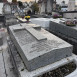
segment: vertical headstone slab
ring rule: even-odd
[[[72,54],[72,49],[73,49],[72,45],[71,45],[59,38],[45,30],[41,28],[40,33],[39,32],[39,31],[35,29],[35,30],[31,27],[27,29],[26,27],[25,29],[19,26],[15,25],[11,26],[9,28],[11,38],[15,45],[18,51],[18,52],[20,55],[25,65],[29,72],[30,71],[31,71],[42,67],[50,64],[62,59],[68,57],[66,56],[71,56]],[[38,40],[38,37],[35,35],[38,34],[38,36],[42,39]],[[36,32],[36,34],[34,33],[32,32]],[[41,33],[41,38],[40,36]],[[31,30],[33,31],[30,31]],[[48,39],[45,39],[46,38]]]
[[[11,5],[9,3],[5,3],[3,6],[3,13],[6,14],[11,14],[12,12]]]

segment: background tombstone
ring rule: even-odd
[[[10,26],[18,23],[16,18],[12,12],[12,8],[10,3],[5,3],[3,7],[3,13],[5,17],[5,25],[8,29],[8,26]]]
[[[11,7],[9,3],[5,3],[3,7],[3,13],[6,14],[11,14],[12,12]]]

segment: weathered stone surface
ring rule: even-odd
[[[71,27],[65,25],[60,23],[56,23],[55,21],[51,21],[50,24],[50,29],[49,27],[50,30],[49,31],[55,34],[69,43],[73,45],[73,53],[77,54],[77,26]]]
[[[70,27],[60,23],[52,22],[51,20],[50,25],[50,29],[49,27],[50,31],[52,31],[56,33],[61,33],[65,35],[74,39],[77,39],[77,26],[75,27]]]
[[[20,77],[36,77],[41,75],[50,71],[51,71],[59,67],[69,63],[69,61],[72,62],[74,60],[74,61],[77,61],[76,59],[76,55],[72,55],[73,56],[68,57],[54,63],[50,64],[50,65],[45,66],[30,72],[25,68],[24,63],[22,61],[21,57],[19,56],[19,54],[17,53],[17,51],[14,45],[11,43],[11,41],[9,41],[9,48],[10,48],[10,50],[9,53],[13,53],[10,55],[11,56],[11,60],[13,58],[12,62],[14,63],[14,68],[16,68],[16,71],[19,71],[17,72],[20,75]],[[73,72],[71,74],[69,74],[69,76],[66,76],[66,77],[71,77],[72,76],[72,77],[74,76],[77,75],[77,72],[76,72],[77,70],[75,70],[75,72]],[[71,74],[73,74],[71,75]],[[49,76],[49,75],[48,76]]]
[[[49,30],[50,19],[48,18],[33,18],[32,20],[31,18],[31,23],[38,25],[39,25],[43,28]]]
[[[40,25],[32,24],[27,24],[26,23],[22,24],[23,27],[27,26],[32,27],[37,30],[40,30],[41,28],[41,26]]]
[[[8,26],[14,25],[19,23],[16,18],[13,14],[6,14],[5,17],[6,18],[5,23],[6,21],[5,25]]]
[[[31,71],[37,69],[41,67],[52,63],[62,59],[68,56],[71,56],[72,54],[72,45],[69,44],[59,38],[52,34],[41,28],[41,29],[40,31],[36,30],[35,32],[36,32],[41,35],[45,37],[42,37],[42,38],[46,37],[47,39],[39,39],[39,41],[37,36],[37,39],[35,33],[30,33],[33,32],[33,28],[31,27],[29,27],[23,28],[19,26],[15,25],[16,26],[11,26],[9,27],[11,39],[12,39],[14,43],[17,48],[18,52],[21,56],[21,59],[22,57],[24,63],[29,71]],[[38,36],[41,38],[40,35]],[[32,31],[29,30],[31,29]],[[18,28],[20,27],[20,29]]]

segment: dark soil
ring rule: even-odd
[[[51,71],[37,77],[63,77],[68,75],[73,72],[76,68],[76,64],[73,62],[71,62],[67,64],[56,69]]]

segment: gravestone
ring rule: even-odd
[[[13,13],[12,15],[12,11],[11,4],[7,3],[5,3],[3,7],[3,13],[5,17],[5,24],[7,27],[18,23],[16,17],[15,17]]]
[[[26,27],[22,27],[23,25],[22,26],[16,25],[12,25],[14,26],[10,26],[9,29],[11,38],[15,45],[18,51],[18,52],[20,55],[28,71],[32,71],[42,67],[50,64],[60,60],[67,57],[72,55],[72,49],[73,49],[72,45],[71,45],[57,37],[56,36],[41,28],[40,30],[34,29],[34,28],[30,26],[30,27],[26,25],[24,26]]]
[[[3,7],[3,13],[6,14],[11,14],[12,13],[11,6],[9,3],[5,3]]]

